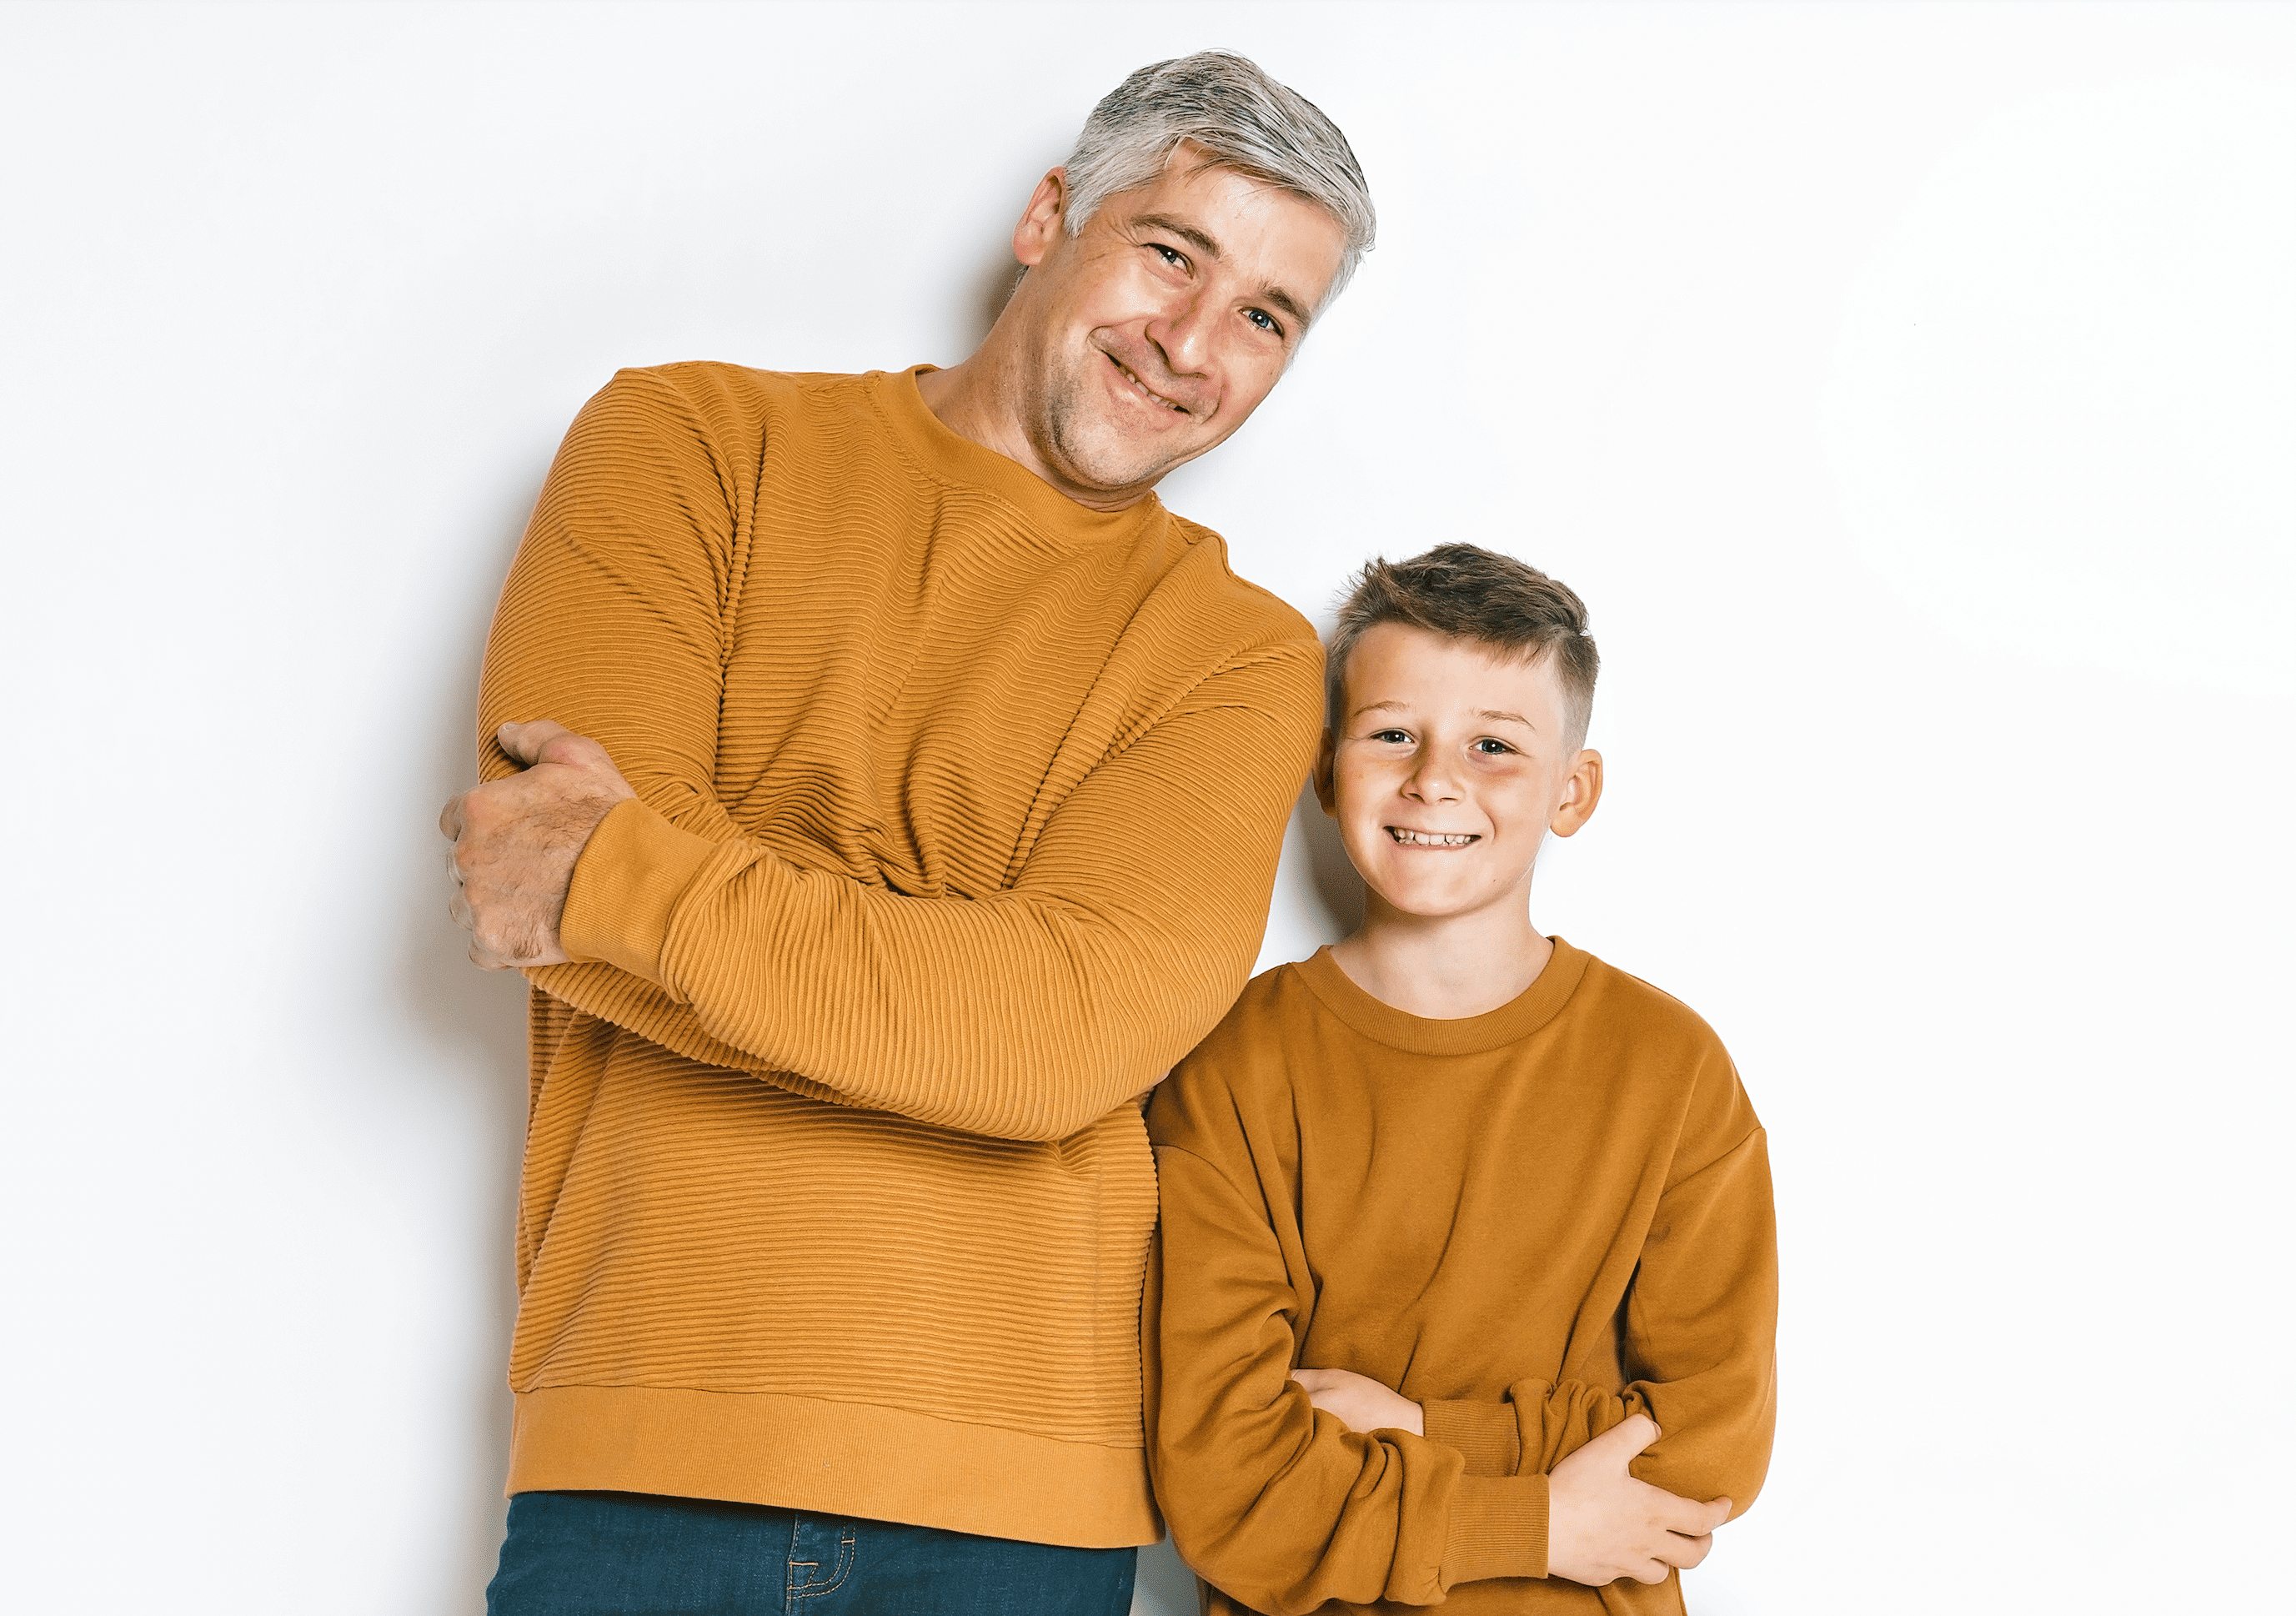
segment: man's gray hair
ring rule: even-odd
[[[1109,196],[1154,182],[1184,141],[1203,148],[1209,166],[1227,168],[1285,190],[1324,209],[1343,226],[1345,242],[1341,268],[1324,299],[1326,303],[1344,287],[1375,238],[1375,213],[1363,173],[1342,132],[1317,108],[1243,57],[1228,52],[1209,51],[1144,67],[1129,76],[1093,110],[1068,160],[1067,233],[1075,237]]]

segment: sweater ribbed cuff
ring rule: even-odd
[[[1440,1579],[1447,1589],[1460,1583],[1499,1578],[1546,1578],[1547,1572],[1548,1481],[1544,1474],[1500,1478],[1462,1476],[1454,1498]]]
[[[1423,1435],[1460,1453],[1465,1459],[1465,1473],[1472,1477],[1513,1476],[1520,1464],[1521,1439],[1513,1405],[1505,1402],[1423,1400]]]
[[[636,798],[619,802],[596,827],[576,862],[561,923],[561,945],[575,961],[601,961],[662,987],[660,961],[676,905],[699,868],[717,851],[717,843],[679,828]]]

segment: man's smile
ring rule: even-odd
[[[1193,414],[1187,407],[1150,388],[1131,367],[1103,349],[1111,364],[1128,384],[1147,400],[1183,415]]]

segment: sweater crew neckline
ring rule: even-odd
[[[1349,979],[1332,957],[1329,945],[1290,967],[1326,1010],[1358,1034],[1404,1053],[1436,1056],[1469,1055],[1502,1048],[1538,1031],[1561,1011],[1584,978],[1590,956],[1555,935],[1550,957],[1526,989],[1508,1003],[1479,1015],[1456,1019],[1424,1018],[1399,1009],[1371,995]]]
[[[987,488],[1013,504],[1043,530],[1078,544],[1131,538],[1167,514],[1154,492],[1120,512],[1097,512],[1078,503],[1018,463],[949,429],[926,405],[915,382],[919,375],[942,367],[922,363],[900,372],[869,372],[873,400],[925,474],[952,485]]]

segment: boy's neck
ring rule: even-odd
[[[1367,894],[1364,924],[1332,949],[1333,961],[1357,987],[1394,1008],[1427,1019],[1455,1020],[1485,1013],[1510,1003],[1530,987],[1553,955],[1553,943],[1531,924],[1524,901],[1495,905],[1475,914],[1430,918],[1398,913],[1374,892]]]

